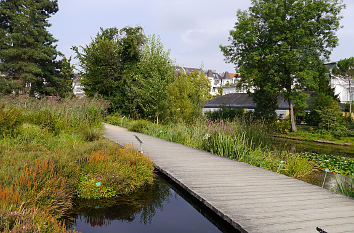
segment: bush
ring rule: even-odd
[[[338,102],[334,98],[330,96],[326,96],[322,94],[318,94],[310,104],[310,112],[307,117],[307,123],[311,125],[317,126],[321,128],[329,130],[336,129],[336,127],[340,127],[343,119],[341,110]]]
[[[8,135],[13,135],[17,128],[18,127],[22,124],[23,120],[23,115],[21,110],[17,108],[12,106],[7,106],[6,108],[5,104],[1,104],[0,107],[0,138],[5,136]]]
[[[130,126],[128,128],[129,131],[138,132],[143,133],[141,132],[145,132],[143,131],[146,130],[148,125],[152,124],[152,123],[146,120],[137,120],[130,124]]]
[[[291,176],[296,178],[300,178],[311,173],[311,172],[314,168],[313,164],[307,159],[298,155],[289,155],[287,159],[286,160],[286,172],[288,176]]]
[[[87,128],[83,129],[81,134],[82,134],[85,141],[94,141],[100,139],[100,138],[102,135],[102,131],[100,129],[96,128]]]
[[[210,111],[205,113],[205,114],[210,121],[230,120],[232,120],[236,118],[242,117],[244,116],[244,112],[242,108],[235,108],[223,107],[217,111],[213,111],[213,112]]]

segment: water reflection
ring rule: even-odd
[[[144,224],[151,223],[153,217],[157,211],[163,209],[163,202],[168,203],[173,196],[168,186],[163,184],[159,179],[151,186],[147,187],[132,195],[123,197],[113,198],[105,200],[76,200],[74,209],[72,210],[71,219],[73,219],[66,224],[70,227],[75,226],[77,218],[93,227],[107,226],[111,224],[112,220],[116,220],[118,219],[124,221],[131,222],[135,221],[137,216],[139,216],[139,221]]]
[[[191,204],[181,197],[180,194],[185,195],[174,189],[163,179],[159,175],[152,186],[145,189],[128,197],[111,199],[104,201],[87,201],[77,200],[75,208],[73,210],[72,218],[67,225],[70,229],[76,229],[81,232],[122,232],[127,233],[131,232],[172,233],[186,232],[201,233],[207,232],[211,233],[230,232],[235,232],[234,228],[230,230],[230,226],[225,226],[213,217],[208,216],[199,206],[198,209],[193,208],[196,204]]]

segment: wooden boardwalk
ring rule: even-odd
[[[354,199],[345,197],[295,179],[246,164],[218,156],[202,151],[142,134],[130,132],[123,128],[106,124],[105,129],[105,137],[123,145],[133,145],[136,149],[141,148],[134,135],[137,135],[143,142],[143,152],[147,153],[158,169],[165,174],[241,232],[260,233],[287,233],[291,232],[308,233],[318,233],[315,227],[319,227],[329,233],[354,233]]]

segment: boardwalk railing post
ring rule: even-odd
[[[322,188],[324,188],[325,183],[327,174],[329,171],[329,169],[325,169],[325,174],[324,179],[322,184]]]
[[[143,143],[141,139],[135,135],[134,135],[137,140],[140,144],[140,152],[143,153],[142,146]]]
[[[278,173],[280,169],[284,162],[283,159],[281,162],[280,160],[279,168],[278,166],[277,173]]]
[[[123,121],[125,117],[124,115],[121,119],[121,127],[123,127]]]

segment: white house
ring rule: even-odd
[[[72,86],[73,91],[74,95],[80,98],[84,96],[85,94],[83,88],[84,90],[84,86],[81,83],[81,76],[78,74],[76,74],[73,79]]]
[[[247,91],[243,89],[239,89],[235,87],[240,79],[240,74],[234,74],[227,72],[225,72],[221,74],[219,74],[214,71],[209,70],[205,72],[205,73],[210,81],[211,85],[210,95],[215,96],[219,94],[219,90],[221,87],[223,91],[222,93],[223,95],[233,93],[246,93]]]
[[[332,75],[332,77],[330,83],[332,89],[333,87],[335,95],[337,95],[338,96],[341,103],[346,103],[350,101],[350,99],[353,101],[354,101],[354,89],[353,87],[354,83],[354,79],[351,80],[352,97],[350,98],[350,89],[349,80],[347,79],[340,78]],[[331,71],[333,68],[336,64],[336,62],[332,62],[326,64],[329,68]]]

